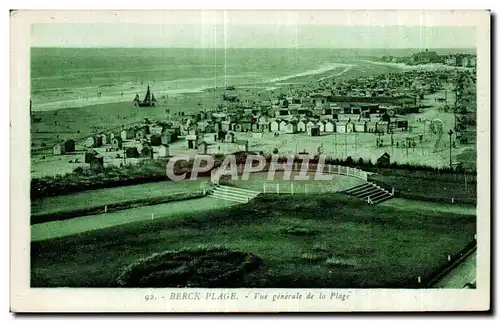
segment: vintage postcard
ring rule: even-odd
[[[95,11],[21,11],[11,11],[11,310],[17,312],[267,312],[486,311],[490,306],[490,11],[240,11],[235,10]]]

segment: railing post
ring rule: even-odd
[[[394,187],[392,187],[391,195],[394,196]]]
[[[279,193],[279,184],[280,183],[276,184],[276,189],[278,195]]]
[[[367,201],[370,205],[372,202],[370,196],[368,196]]]
[[[266,184],[264,180],[263,187],[263,193],[266,193]]]
[[[293,195],[294,194],[293,183],[291,183],[291,194]]]

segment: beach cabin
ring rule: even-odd
[[[362,111],[360,115],[361,118],[368,118],[368,120],[371,116],[371,115],[370,111]]]
[[[167,130],[161,134],[161,144],[165,145],[174,142],[177,138],[177,136],[175,132],[170,130]]]
[[[243,130],[243,128],[241,124],[239,122],[238,124],[234,124],[233,128],[232,129],[233,131],[238,132],[242,132]]]
[[[404,131],[407,131],[409,127],[408,120],[398,120],[394,123],[396,123],[396,128],[401,129]]]
[[[160,146],[162,144],[161,135],[157,134],[152,134],[150,138],[150,142],[151,146]]]
[[[339,121],[336,125],[336,132],[339,133],[346,133],[347,123],[348,122],[343,121]]]
[[[306,132],[307,130],[309,134],[310,127],[311,128],[315,126],[317,125],[312,121],[311,120],[307,122],[306,125]]]
[[[349,121],[346,125],[346,131],[347,133],[351,133],[354,132],[354,123],[353,123]]]
[[[297,124],[297,131],[300,132],[306,132],[306,121],[304,120],[300,120]]]
[[[318,125],[320,132],[325,132],[325,123],[321,121],[318,121],[316,124],[317,127]]]
[[[135,140],[138,141],[143,141],[146,137],[146,131],[142,128],[140,128],[135,131]]]
[[[279,131],[280,121],[277,120],[273,120],[270,124],[270,131],[273,132],[277,132]]]
[[[149,128],[149,132],[153,135],[161,135],[164,129],[164,127],[159,125],[150,125]]]
[[[94,155],[94,156],[90,161],[90,169],[95,172],[102,172],[104,168],[104,163],[103,156],[99,155]]]
[[[242,151],[248,152],[249,148],[249,144],[248,140],[237,140],[236,143],[238,147],[239,150]]]
[[[313,98],[313,102],[314,106],[319,107],[323,107],[327,102],[326,98],[322,96],[318,95]]]
[[[118,136],[117,136],[112,139],[111,140],[111,144],[113,148],[117,150],[122,149],[123,145],[122,140],[122,138]]]
[[[290,121],[286,126],[286,133],[291,134],[297,133],[298,131],[297,122],[293,121]]]
[[[259,130],[261,131],[265,131],[269,130],[270,122],[267,116],[262,116],[260,117],[259,117],[257,122]]]
[[[198,151],[198,153],[203,155],[207,154],[208,148],[208,143],[205,141],[203,141],[199,143],[197,147]]]
[[[138,150],[137,147],[127,147],[125,150],[125,156],[128,158],[137,158],[141,155],[140,154]]]
[[[331,133],[335,132],[335,123],[331,121],[330,122],[329,120],[325,122],[325,124],[324,128],[325,132]]]
[[[240,123],[241,129],[242,132],[246,132],[251,131],[252,127],[252,123],[248,121],[245,121]]]
[[[90,163],[93,158],[97,155],[99,154],[94,150],[90,150],[90,151],[85,152],[84,157],[84,162],[86,163]]]
[[[60,155],[65,154],[65,152],[64,145],[58,143],[53,146],[53,154],[56,155]]]
[[[109,139],[108,135],[106,134],[100,134],[99,136],[102,143],[102,145],[106,145],[110,142]]]
[[[169,156],[169,146],[167,145],[163,145],[163,144],[159,146],[158,147],[155,154],[154,153],[154,158],[158,159],[159,158],[164,158]]]
[[[62,149],[62,154],[68,153],[75,152],[75,141],[71,139],[68,139],[61,145]]]
[[[84,143],[84,146],[88,148],[102,147],[102,137],[98,136],[93,136],[88,138],[87,138]]]
[[[320,131],[319,126],[313,126],[309,128],[308,129],[308,135],[311,136],[320,136]]]
[[[197,135],[187,135],[186,137],[187,145],[187,149],[196,149],[197,145],[198,137]]]
[[[216,137],[215,141],[224,141],[226,136],[227,132],[223,131],[220,131],[216,132]]]
[[[389,130],[389,122],[385,121],[381,121],[377,123],[377,126],[376,131],[379,132],[387,133]]]
[[[354,131],[357,132],[366,132],[366,125],[367,123],[363,121],[359,121],[361,122],[356,122],[354,126]]]
[[[140,153],[141,153],[141,157],[146,158],[153,158],[153,151],[152,147],[148,145],[144,145],[141,150]]]
[[[123,141],[127,140],[132,138],[135,134],[132,129],[122,129],[120,132],[120,136]]]
[[[225,131],[229,131],[232,130],[232,122],[230,121],[222,121],[220,122],[221,126],[221,130]]]
[[[371,133],[376,132],[377,128],[377,122],[371,121],[366,123],[366,132]]]
[[[306,108],[311,107],[315,106],[314,105],[312,98],[308,97],[303,97],[301,100],[301,102],[302,106]]]
[[[377,160],[377,165],[380,166],[385,167],[390,165],[390,155],[386,152],[383,154]]]
[[[234,143],[235,141],[235,134],[232,132],[228,132],[225,137],[225,142],[230,143]]]
[[[286,131],[288,123],[287,121],[283,120],[282,119],[279,123],[279,131]]]
[[[221,122],[215,122],[213,126],[214,126],[214,132],[216,132],[216,133],[220,131],[222,131],[222,126]]]

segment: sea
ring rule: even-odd
[[[275,49],[222,49],[178,48],[39,48],[31,48],[31,97],[34,111],[43,111],[133,100],[136,94],[143,95],[148,85],[157,97],[195,93],[209,89],[229,86],[272,87],[274,83],[305,75],[324,74],[330,70],[357,65],[363,60],[387,55],[396,56],[407,56],[421,49],[297,49],[293,48]],[[458,52],[471,52],[467,49],[432,49],[440,54],[446,54]]]

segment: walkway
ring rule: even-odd
[[[472,283],[476,282],[476,259],[477,251],[475,251],[470,255],[460,264],[455,268],[447,275],[432,287],[437,288],[456,288],[463,289],[467,283]]]
[[[99,215],[82,217],[60,221],[56,221],[33,225],[31,227],[31,240],[36,241],[67,236],[93,230],[126,224],[128,223],[167,217],[174,219],[190,216],[204,215],[206,211],[224,208],[237,204],[235,202],[205,197],[201,198],[143,207],[135,208]]]
[[[399,198],[395,198],[384,202],[383,206],[398,208],[404,210],[413,210],[432,211],[442,213],[449,213],[455,215],[467,215],[476,216],[476,207],[470,205],[448,204],[444,204],[432,202],[428,202],[408,199]]]

